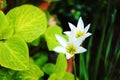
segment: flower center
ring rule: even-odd
[[[76,52],[76,47],[72,44],[71,44],[67,46],[66,49],[67,53],[72,54],[70,55],[74,55]]]
[[[74,37],[78,38],[82,36],[84,36],[85,33],[83,31],[77,30],[76,32],[76,36]]]

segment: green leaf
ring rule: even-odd
[[[55,26],[51,26],[47,28],[45,35],[45,40],[46,38],[48,48],[49,50],[53,50],[55,47],[59,45],[59,44],[56,39],[55,34],[59,34],[59,35],[63,36],[62,32],[62,28],[56,25]],[[65,36],[64,35],[64,37],[65,37]]]
[[[8,21],[7,18],[1,10],[0,13],[0,40],[5,39],[7,39],[12,36],[13,32],[13,28],[10,26]]]
[[[38,38],[36,39],[30,43],[32,46],[38,46],[40,42],[40,38]]]
[[[17,80],[39,80],[39,78],[41,78],[44,74],[39,67],[32,62],[30,62],[29,70],[22,71],[18,72],[17,76]]]
[[[17,7],[9,11],[6,16],[10,19],[12,25],[14,26],[15,30],[15,35],[23,38],[26,42],[30,42],[36,39],[42,34],[45,32],[47,26],[47,22],[46,17],[44,12],[38,8],[32,5],[23,5],[19,7]]]
[[[62,78],[58,78],[59,75],[58,75],[54,73],[51,75],[50,76],[48,80],[75,80],[74,77],[75,76],[71,73],[66,72],[64,76]],[[79,80],[77,77],[76,80]]]
[[[83,54],[80,54],[80,76],[81,80],[82,78],[86,80],[90,79],[89,78],[88,74],[86,69],[85,62]]]
[[[15,70],[24,70],[28,69],[29,58],[28,49],[28,48],[25,42],[20,38],[18,38],[14,36],[14,37],[9,38],[9,39],[4,41],[0,41],[0,65],[5,67],[8,68]]]
[[[55,71],[53,71],[59,75],[59,77],[63,77],[66,71],[67,67],[67,62],[66,58],[64,54],[59,54],[57,60],[55,67]]]
[[[49,75],[53,73],[55,66],[55,65],[51,63],[48,63],[44,65],[43,70],[45,73]]]
[[[63,78],[65,75],[67,67],[67,62],[66,58],[64,54],[59,54],[57,59],[54,71],[49,77],[48,80],[63,80]]]
[[[40,45],[45,44],[43,43],[47,41],[44,40],[44,35],[41,35],[41,36],[30,43],[30,45],[35,46],[39,46],[40,43]],[[42,47],[43,47],[43,46],[42,45]]]
[[[74,77],[75,76],[71,73],[66,72],[66,73],[63,78],[63,80],[75,80]]]
[[[57,79],[57,76],[54,72],[53,75],[52,73],[48,79],[49,80],[59,80],[61,79]]]
[[[62,78],[58,78],[59,75],[55,74],[55,73],[51,75],[50,76],[48,80],[75,80],[74,77],[75,76],[71,73],[66,72],[64,76]],[[77,77],[76,80],[79,80]]]
[[[37,53],[35,53],[37,54],[33,57],[35,61],[35,65],[36,63],[39,67],[43,67],[48,60],[48,58],[46,54],[47,53],[41,52]]]
[[[11,70],[6,68],[1,68],[0,71],[0,80],[13,80],[13,75],[14,75],[16,71]]]

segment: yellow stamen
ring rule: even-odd
[[[83,31],[77,30],[76,32],[76,36],[74,37],[78,38],[82,36],[84,36],[85,33]]]
[[[69,54],[74,55],[76,52],[76,47],[72,44],[71,44],[67,46],[66,49],[67,53],[71,53]]]

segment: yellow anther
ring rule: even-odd
[[[78,38],[82,36],[84,36],[85,33],[82,31],[78,31],[80,30],[76,31],[76,36],[74,37]]]
[[[67,53],[68,53],[72,55],[74,55],[76,52],[77,51],[75,46],[72,44],[71,44],[67,46],[66,49]]]

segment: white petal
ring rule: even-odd
[[[84,37],[86,38],[90,36],[91,35],[93,34],[90,33],[86,33]]]
[[[90,24],[89,24],[85,27],[85,31],[84,29],[85,33],[87,33],[88,29],[90,28]]]
[[[69,53],[66,53],[66,58],[69,59],[74,55],[70,55]]]
[[[66,52],[64,47],[59,46],[53,49],[55,52],[64,53],[65,55]]]
[[[76,28],[73,24],[69,23],[68,23],[71,30],[75,29]]]
[[[68,37],[70,35],[70,31],[66,31],[62,33],[66,34]]]
[[[67,44],[66,40],[62,37],[58,35],[55,35],[59,43],[60,43],[64,48]]]
[[[84,39],[84,37],[80,37],[76,39],[75,45],[77,46],[78,44],[78,46],[81,45]]]
[[[62,33],[64,33],[68,36],[69,40],[69,42],[73,41],[75,39],[74,35],[75,37],[74,30],[71,31],[66,31]]]
[[[87,51],[85,48],[81,47],[80,46],[77,50],[76,54],[82,53]]]
[[[77,28],[78,28],[83,31],[84,29],[84,24],[81,17],[80,17],[78,21]]]
[[[72,30],[69,36],[69,42],[71,42],[75,41],[75,35],[73,30]]]

